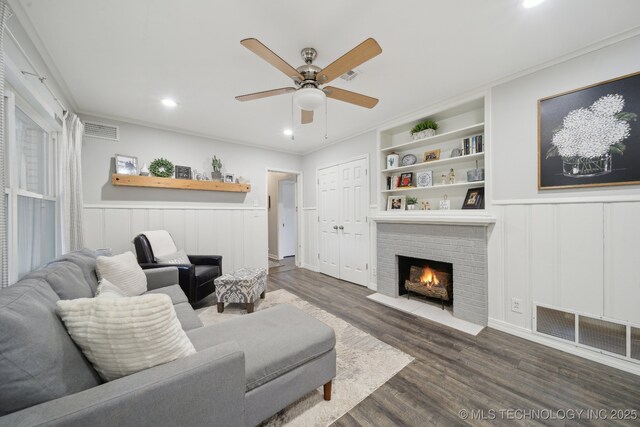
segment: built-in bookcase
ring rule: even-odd
[[[378,134],[379,150],[379,212],[384,213],[392,213],[398,215],[418,215],[422,213],[429,215],[429,211],[421,211],[422,201],[428,201],[432,211],[438,211],[440,201],[446,196],[450,202],[451,210],[461,215],[463,202],[469,188],[484,188],[486,180],[467,182],[467,172],[479,168],[485,168],[485,158],[490,142],[485,134],[485,98],[481,97],[429,114],[379,130]],[[388,197],[394,195],[405,195],[419,198],[414,211],[387,211]],[[435,136],[413,140],[410,130],[419,122],[425,119],[435,120],[439,126]],[[388,177],[398,176],[408,172],[413,172],[411,187],[388,188]],[[432,186],[418,187],[417,177],[419,172],[432,171]],[[387,155],[391,153],[398,153],[400,161],[397,168],[388,168]],[[423,162],[424,153],[439,149],[439,159]],[[402,165],[402,158],[407,155],[416,155],[417,163],[410,165]],[[455,174],[455,183],[449,183],[449,173],[453,167]],[[485,210],[464,210],[469,214],[483,214]],[[462,149],[462,156],[451,156],[454,149]],[[446,176],[446,184],[441,183],[442,175]],[[465,151],[465,138],[468,142]],[[446,214],[443,210],[437,214]]]

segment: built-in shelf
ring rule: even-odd
[[[447,211],[439,210],[433,211],[412,211],[388,212],[382,212],[370,218],[373,221],[379,223],[400,223],[431,224],[474,225],[487,226],[496,222],[496,218],[482,210],[451,210]]]
[[[381,153],[387,153],[395,151],[405,151],[417,148],[446,142],[447,141],[457,139],[461,139],[484,131],[484,123],[480,123],[465,127],[448,132],[425,138],[416,140],[406,143],[380,149]]]
[[[432,190],[443,190],[449,188],[471,187],[475,186],[484,187],[484,181],[476,181],[474,182],[461,182],[453,184],[440,185],[436,185],[427,187],[412,187],[400,188],[389,190],[383,190],[382,193],[391,193],[404,192]]]
[[[426,162],[417,163],[413,165],[405,166],[389,169],[384,169],[380,172],[385,173],[392,173],[403,172],[428,168],[432,168],[444,165],[449,165],[457,163],[462,163],[477,160],[484,159],[484,152],[455,157],[454,157]]]
[[[112,185],[117,186],[142,187],[175,189],[190,190],[213,191],[248,193],[252,190],[250,184],[227,183],[223,182],[205,181],[201,181],[186,179],[165,178],[149,176],[126,175],[120,174],[112,174]]]

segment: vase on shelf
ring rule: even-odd
[[[219,171],[214,171],[211,173],[212,181],[217,182],[222,182],[222,173]]]
[[[576,157],[562,157],[563,176],[576,178],[600,176],[610,173],[612,170],[612,157],[610,152],[600,157],[594,158]]]

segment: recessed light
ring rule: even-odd
[[[522,6],[525,8],[532,8],[537,6],[541,4],[545,0],[523,0]]]
[[[168,98],[166,98],[161,101],[163,105],[169,107],[173,107],[177,106],[177,104],[175,100]]]
[[[283,131],[284,135],[289,136],[291,136],[293,133],[294,132],[290,129],[286,129]]]

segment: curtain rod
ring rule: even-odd
[[[61,107],[63,111],[63,115],[67,113],[67,109],[57,97],[51,89],[46,82],[46,77],[42,76],[27,54],[9,28],[5,27],[5,31],[11,38],[34,72],[32,72],[21,70],[21,73],[26,76],[28,75],[36,77],[44,86],[48,91],[56,103]]]

